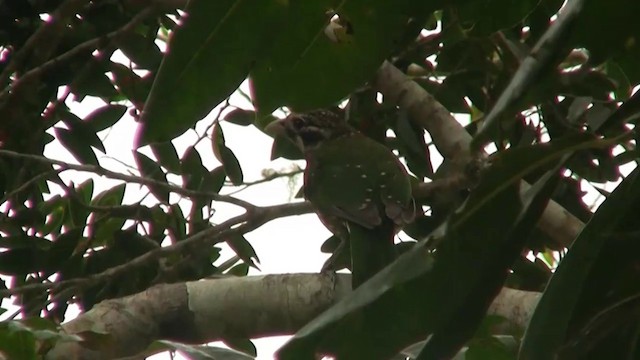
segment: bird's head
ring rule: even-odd
[[[315,110],[304,113],[292,113],[284,119],[277,120],[269,124],[265,129],[266,132],[275,136],[284,136],[296,144],[303,152],[315,149],[326,141],[338,138],[349,134],[355,131],[352,127],[348,125],[341,115],[331,111],[322,110]]]

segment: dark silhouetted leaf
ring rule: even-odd
[[[97,132],[101,131],[110,127],[114,125],[117,121],[121,119],[128,107],[124,105],[114,104],[109,104],[95,110],[85,117],[84,121],[90,125]]]
[[[67,129],[59,128],[55,128],[55,133],[57,138],[63,145],[74,157],[77,161],[83,164],[94,165],[99,166],[98,160],[89,143],[85,142],[81,134],[73,133]]]
[[[178,156],[174,145],[170,141],[164,142],[151,144],[151,149],[155,157],[158,159],[159,163],[169,171],[179,175],[180,171],[180,160]]]
[[[227,114],[224,118],[224,120],[237,125],[244,126],[252,125],[256,119],[256,115],[255,111],[247,110],[236,108]]]
[[[133,150],[133,154],[138,168],[143,176],[160,182],[168,185],[166,175],[158,164],[152,159],[136,150]],[[160,201],[165,204],[169,204],[169,191],[167,187],[158,186],[149,184],[148,186],[152,194]]]
[[[196,0],[189,2],[185,10],[189,16],[182,18],[182,24],[174,33],[169,44],[169,50],[161,65],[141,118],[144,125],[141,131],[140,144],[171,139],[179,135],[205,116],[216,106],[233,92],[246,77],[249,71],[267,52],[281,25],[285,23],[288,3],[275,0],[267,0],[258,2],[229,0],[221,1]],[[228,46],[231,44],[242,44],[242,46]]]
[[[224,135],[220,126],[217,122],[213,128],[212,137],[212,141],[213,151],[217,159],[221,162],[228,177],[234,185],[241,185],[243,181],[243,173],[239,162],[234,154],[225,144]]]
[[[240,235],[229,237],[226,241],[230,248],[247,264],[259,270],[253,261],[254,258],[258,263],[260,262],[256,253],[254,249],[244,236]]]

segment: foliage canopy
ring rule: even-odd
[[[413,176],[415,196],[424,213],[404,229],[401,258],[303,327],[278,353],[283,360],[311,358],[317,353],[332,353],[341,358],[389,358],[430,335],[429,340],[405,351],[405,356],[420,359],[453,357],[464,346],[464,358],[630,358],[638,355],[638,259],[640,188],[637,122],[640,117],[640,28],[636,26],[640,3],[631,0],[589,1],[533,0],[400,1],[364,0],[314,2],[273,0],[109,1],[60,1],[0,2],[0,274],[4,299],[12,295],[24,321],[0,322],[0,351],[12,358],[37,358],[61,341],[78,341],[57,328],[73,302],[86,312],[100,302],[142,292],[156,284],[179,283],[217,276],[245,276],[259,258],[245,234],[275,219],[312,211],[304,202],[264,208],[236,198],[231,191],[254,184],[244,179],[243,166],[226,142],[224,129],[232,124],[263,130],[279,111],[301,111],[338,106],[350,123],[367,135],[389,146],[400,156]],[[527,329],[493,329],[505,320],[485,316],[488,306],[504,286],[543,294]],[[113,151],[102,144],[105,133],[131,116],[138,121],[132,174],[103,168],[102,157]],[[117,180],[115,185],[98,193],[94,180],[77,183],[62,180],[66,171],[82,171]],[[183,154],[176,150],[175,140],[202,120],[207,127]],[[247,212],[219,223],[210,220],[221,203],[235,204]],[[271,157],[298,160],[302,154],[285,141],[275,139]],[[82,117],[70,109],[72,102],[99,98],[101,105]],[[44,152],[49,144],[62,144],[74,159],[54,159]],[[584,200],[585,191],[600,193],[605,202],[596,210]],[[256,350],[244,337],[227,343],[249,355]],[[135,202],[125,202],[125,190],[139,185],[145,195]],[[164,349],[179,349],[197,358],[196,347],[165,341]],[[254,108],[237,108],[231,95],[250,98]],[[237,255],[230,260],[220,256],[220,245],[225,242]],[[202,159],[214,155],[220,166],[207,168]],[[321,250],[331,253],[338,244],[332,236]],[[211,142],[211,154],[195,148],[201,142]],[[248,79],[251,94],[244,94],[239,86]],[[612,193],[604,188],[613,182],[621,182]],[[247,355],[228,352],[224,356],[244,359]],[[435,153],[445,157],[442,165],[433,161]],[[274,173],[264,180],[292,176]],[[450,115],[456,113],[464,128]]]

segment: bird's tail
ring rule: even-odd
[[[391,221],[386,221],[379,226],[369,229],[356,224],[349,224],[349,236],[351,252],[352,288],[356,288],[366,281],[393,261],[396,256],[394,246],[395,227]]]

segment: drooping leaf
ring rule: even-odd
[[[88,124],[97,132],[101,131],[108,128],[112,126],[119,120],[120,120],[127,110],[127,106],[118,104],[108,104],[104,106],[95,110],[85,117],[84,121]]]
[[[133,150],[133,154],[138,168],[143,176],[160,182],[168,185],[166,175],[159,165],[152,159],[136,150]],[[169,190],[165,187],[149,184],[148,186],[151,192],[157,199],[165,204],[169,204]]]
[[[208,172],[202,163],[202,160],[198,151],[193,147],[189,147],[181,160],[181,172],[185,188],[192,190],[199,191],[202,189],[204,180],[204,174]]]
[[[101,151],[105,153],[105,148],[102,142],[95,132],[97,131],[93,128],[86,122],[76,116],[76,115],[69,112],[64,112],[61,116],[62,121],[66,124],[68,128],[73,134],[76,137],[82,138],[84,142]]]
[[[272,40],[278,32],[279,27],[285,23],[284,17],[287,13],[288,2],[269,0],[257,2],[228,0],[222,1],[197,0],[189,2],[185,10],[188,15],[182,19],[182,24],[174,33],[169,44],[169,49],[162,63],[141,117],[143,127],[140,131],[140,145],[171,139],[179,135],[205,116],[216,106],[233,92],[246,77],[249,71],[270,49]]]
[[[225,274],[229,275],[240,276],[247,276],[249,269],[249,264],[245,263],[241,263],[237,265],[236,265],[227,271]]]
[[[73,155],[76,160],[82,164],[94,165],[99,166],[98,160],[89,143],[85,142],[82,135],[63,128],[56,127],[54,131],[58,139],[69,152]]]
[[[227,114],[224,118],[224,120],[237,125],[244,126],[252,125],[256,119],[256,115],[255,111],[248,110],[237,108]]]
[[[214,346],[191,345],[164,340],[155,342],[161,345],[160,349],[165,350],[175,350],[187,355],[190,359],[201,360],[253,360],[255,357],[238,351]]]
[[[131,32],[118,37],[114,40],[122,52],[131,60],[142,68],[150,70],[154,70],[158,68],[162,59],[162,53],[154,41],[156,39],[152,37],[146,37],[134,32]]]
[[[419,16],[429,8],[429,4],[407,0],[391,2],[379,1],[357,0],[344,2],[332,1],[328,3],[303,1],[291,2],[286,33],[282,33],[269,57],[258,63],[251,73],[252,95],[260,114],[268,114],[278,107],[284,105],[299,111],[322,107],[338,101],[354,89],[369,80],[383,61],[401,41],[410,16]],[[333,15],[337,15],[339,20],[330,21]]]
[[[241,185],[243,181],[243,173],[239,161],[235,155],[226,145],[224,135],[219,123],[216,123],[213,129],[212,136],[212,141],[213,151],[217,159],[221,162],[228,177],[234,185]]]
[[[223,341],[226,345],[233,349],[252,356],[255,357],[257,356],[257,349],[253,343],[250,339],[240,338],[225,338]]]
[[[155,143],[150,146],[152,151],[154,155],[158,160],[161,165],[171,172],[176,174],[180,173],[180,160],[178,156],[174,145],[169,141],[165,142],[161,142]]]
[[[253,260],[254,258],[258,263],[260,262],[256,253],[253,247],[243,235],[238,235],[229,237],[226,241],[230,248],[247,264],[259,270],[255,264]]]
[[[100,206],[116,206],[121,205],[123,200],[126,187],[126,184],[123,183],[115,186],[100,193],[91,201],[91,205]]]

